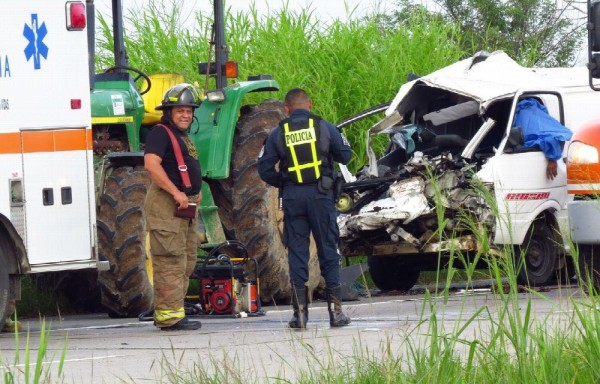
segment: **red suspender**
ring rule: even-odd
[[[164,128],[168,134],[171,140],[178,166],[181,176],[184,187],[188,189],[192,187],[187,169],[178,140],[168,127],[162,124],[157,124],[157,126]]]

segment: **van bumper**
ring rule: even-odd
[[[574,243],[581,244],[600,244],[600,200],[578,200],[567,203],[571,239]]]

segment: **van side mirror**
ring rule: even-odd
[[[591,77],[595,79],[599,79],[600,77],[600,53],[592,53],[590,56],[590,60],[587,66],[588,69]]]
[[[596,0],[594,1],[588,0],[588,22],[587,26],[588,32],[588,53],[589,61],[587,65],[590,77],[590,85],[594,88],[591,81],[591,78],[600,79],[600,1]]]
[[[590,1],[588,7],[588,23],[587,28],[589,32],[589,49],[593,52],[600,52],[600,1]]]

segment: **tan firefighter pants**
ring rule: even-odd
[[[189,277],[193,271],[197,260],[197,243],[198,239],[196,219],[185,219],[174,217],[175,207],[175,201],[171,195],[152,183],[149,189],[144,206],[146,217],[146,229],[149,233],[150,245],[150,252],[152,256],[154,291],[154,317],[155,325],[160,328],[173,325],[185,317],[184,306],[184,298],[187,292],[189,284]]]

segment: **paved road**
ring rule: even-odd
[[[68,316],[44,319],[51,329],[46,369],[49,369],[55,382],[59,356],[66,340],[67,350],[62,383],[170,382],[173,374],[184,372],[226,372],[233,382],[245,382],[241,378],[256,382],[276,382],[275,378],[283,378],[293,381],[303,372],[314,372],[348,362],[348,357],[364,357],[382,355],[388,346],[397,353],[424,340],[432,307],[436,313],[441,329],[448,331],[474,317],[466,334],[476,338],[485,334],[499,305],[499,296],[483,288],[467,291],[458,289],[450,293],[446,301],[442,297],[431,299],[436,305],[431,307],[422,294],[364,297],[357,301],[344,303],[346,312],[352,317],[352,325],[343,328],[330,329],[324,302],[313,303],[310,310],[310,320],[306,331],[286,330],[286,324],[292,314],[289,308],[266,307],[266,316],[234,319],[230,318],[202,318],[202,329],[190,332],[161,332],[154,328],[151,322],[141,322],[136,319],[109,319],[103,314]],[[571,315],[571,298],[585,300],[576,287],[552,287],[542,296],[525,293],[515,294],[515,306],[522,307],[531,299],[536,318],[545,320],[567,318]],[[19,364],[13,364],[16,347],[15,335],[2,333],[0,337],[0,356],[12,371],[24,369],[26,332],[20,335]],[[31,339],[30,348],[37,348],[41,325],[37,318],[23,321]],[[34,362],[37,351],[33,349],[31,358]],[[477,312],[483,306],[490,311]]]

